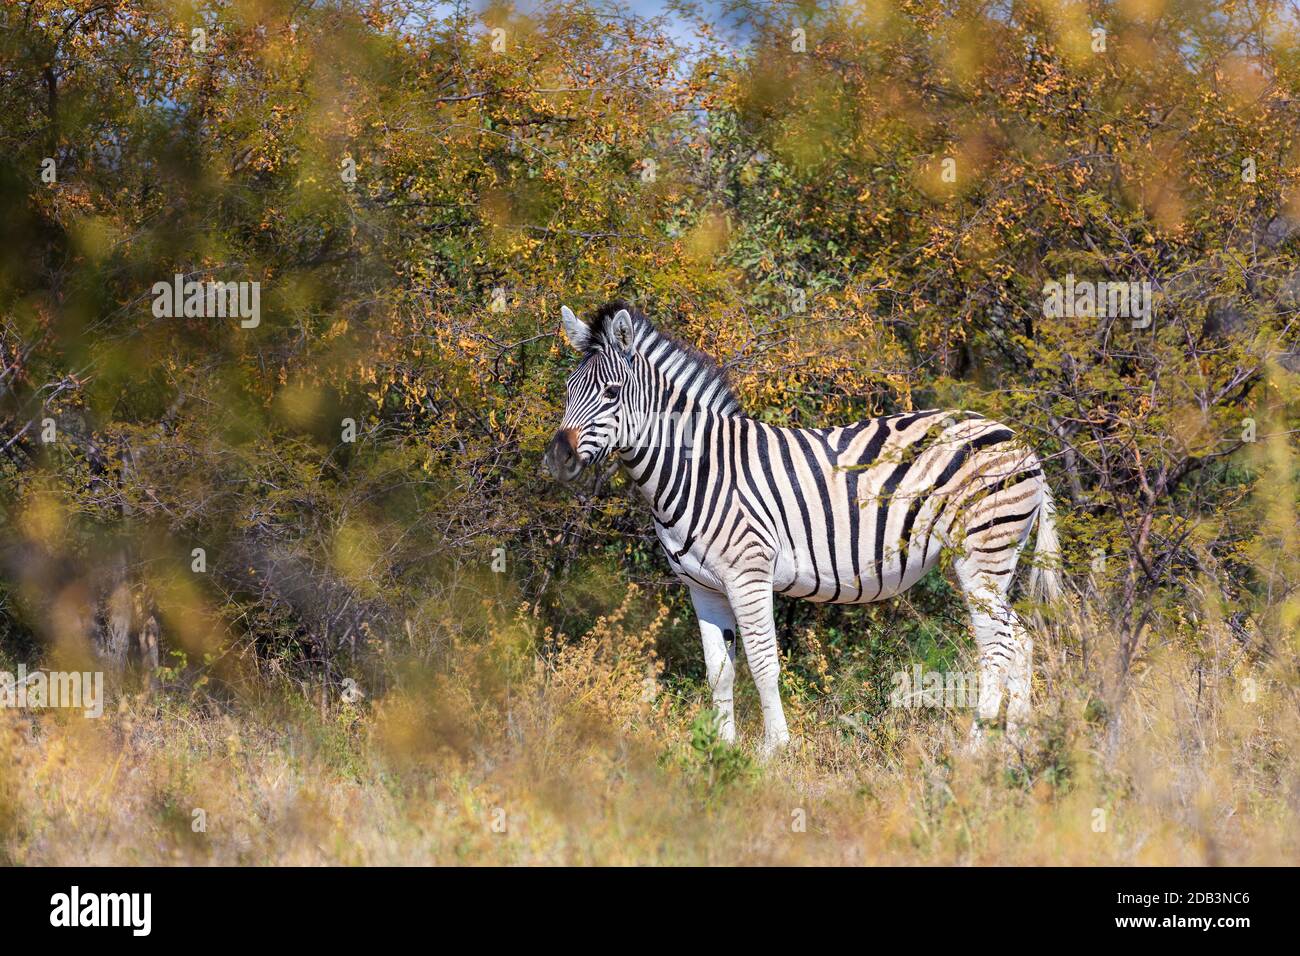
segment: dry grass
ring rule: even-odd
[[[164,692],[125,696],[101,719],[3,713],[0,737],[0,854],[20,864],[455,864],[1283,864],[1300,857],[1297,699],[1281,664],[1247,666],[1226,633],[1204,635],[1194,654],[1171,641],[1136,667],[1125,688],[1079,658],[1085,629],[1093,661],[1115,657],[1097,622],[1067,611],[1037,637],[1040,657],[1035,725],[1019,747],[1003,742],[972,758],[963,754],[963,715],[892,711],[845,721],[850,694],[791,689],[797,747],[768,766],[710,739],[702,687],[665,684],[652,649],[663,618],[634,596],[578,642],[555,642],[525,614],[492,630],[492,640],[448,648],[449,666],[410,669],[383,700],[322,715],[297,697],[217,708],[209,699]],[[741,727],[750,742],[758,735],[756,700],[741,695]],[[195,832],[195,809],[206,816],[206,830]]]

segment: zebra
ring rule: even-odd
[[[773,614],[774,594],[818,602],[859,604],[886,600],[909,589],[936,564],[946,547],[970,616],[978,652],[979,692],[971,744],[983,738],[982,726],[999,718],[1005,690],[1007,733],[1023,725],[1030,712],[1033,642],[1007,598],[1013,574],[1032,527],[1038,524],[1030,591],[1041,600],[1054,600],[1062,591],[1053,501],[1040,461],[1006,426],[971,412],[948,410],[911,411],[830,428],[775,427],[746,415],[718,366],[708,357],[657,330],[646,316],[620,301],[599,308],[588,325],[562,306],[563,332],[582,360],[567,379],[564,418],[543,455],[548,472],[565,484],[614,457],[650,507],[658,539],[675,574],[687,585],[698,618],[707,675],[721,740],[736,743],[733,699],[737,629],[760,700],[764,727],[761,753],[767,757],[790,741],[778,686],[780,660]]]

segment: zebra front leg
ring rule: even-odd
[[[766,758],[789,743],[789,734],[779,693],[779,653],[773,614],[773,590],[770,576],[754,576],[741,579],[727,589],[727,595],[739,625],[750,672],[758,691],[764,720],[764,736],[760,753]]]
[[[690,589],[700,628],[707,676],[717,717],[718,734],[727,744],[734,744],[736,737],[734,710],[734,665],[736,621],[726,597],[720,593],[693,586]]]

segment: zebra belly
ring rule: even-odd
[[[813,520],[813,507],[819,504],[819,490],[804,480],[800,489],[808,522],[791,522],[783,541],[789,572],[781,592],[817,602],[863,604],[890,599],[912,587],[939,562],[947,521],[937,521],[947,499],[933,493],[933,459],[939,455],[919,458],[917,472],[931,472],[929,478],[899,489],[888,483],[897,466],[893,463],[850,472],[841,463],[824,471],[826,497]]]
[[[857,576],[841,573],[838,579],[830,574],[825,567],[815,566],[809,557],[799,560],[793,556],[782,556],[777,563],[773,586],[778,594],[820,603],[863,604],[887,600],[907,591],[938,564],[942,546],[937,539],[932,539],[923,561],[921,554],[913,554],[906,562],[896,559],[884,562],[879,578],[875,568],[862,568]]]

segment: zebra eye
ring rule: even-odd
[[[621,385],[610,385],[605,388],[604,393],[604,397],[607,399],[614,399],[621,393]]]

